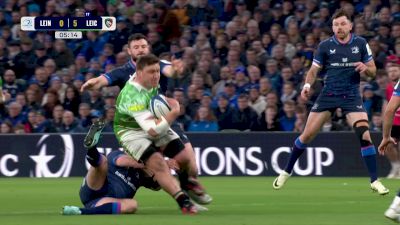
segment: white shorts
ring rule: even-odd
[[[171,128],[165,134],[154,137],[150,136],[146,131],[128,130],[123,131],[121,136],[119,137],[120,143],[124,150],[126,152],[130,155],[136,160],[140,160],[141,157],[147,148],[153,143],[157,147],[164,147],[173,140],[180,138]]]

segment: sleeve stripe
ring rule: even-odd
[[[105,73],[107,74],[102,74],[107,80],[108,81],[108,85],[111,85],[112,81],[109,75],[110,74]]]
[[[372,60],[373,58],[374,57],[370,56],[367,58],[368,59],[363,62],[366,63]]]
[[[321,68],[321,65],[315,61],[314,60],[312,64],[318,67],[319,68]]]
[[[395,96],[400,96],[400,91],[394,91],[392,95]]]

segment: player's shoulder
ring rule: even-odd
[[[354,35],[353,41],[357,44],[366,44],[367,42],[367,41],[364,37],[352,34]]]
[[[334,41],[333,37],[329,37],[331,38],[328,38],[320,42],[319,45],[320,48],[324,49],[331,46],[335,45],[335,41]]]
[[[126,74],[131,74],[135,72],[134,68],[132,68],[132,66],[128,63],[127,63],[123,65],[115,68],[109,72],[109,74],[118,75],[122,75],[126,76]]]

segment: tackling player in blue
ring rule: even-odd
[[[136,60],[141,56],[150,54],[150,46],[145,36],[141,34],[132,34],[128,40],[128,53],[131,57],[130,59],[126,64],[98,77],[90,79],[83,84],[81,88],[82,92],[86,90],[97,90],[106,86],[119,86],[121,90],[129,79],[136,71]],[[173,123],[171,127],[179,136],[185,146],[184,150],[174,158],[178,163],[181,169],[178,173],[180,184],[183,190],[185,190],[193,200],[200,204],[209,204],[212,200],[211,196],[206,193],[204,189],[200,184],[197,178],[198,171],[193,148],[188,138],[177,123]],[[171,63],[162,59],[160,62],[160,70],[162,75],[160,79],[160,88],[163,93],[167,90],[167,82],[168,78],[173,78],[178,73],[182,73],[183,69],[183,64],[181,60],[175,60]],[[97,140],[90,137],[100,134],[99,131],[93,130],[89,131],[87,141]],[[94,145],[98,142],[94,143],[90,143],[87,145]]]
[[[85,177],[79,192],[80,199],[84,207],[70,206],[64,206],[62,210],[62,215],[82,215],[105,214],[131,214],[136,212],[138,205],[134,197],[137,191],[141,187],[145,187],[152,190],[157,191],[161,189],[160,185],[153,178],[150,171],[146,170],[144,164],[139,163],[130,156],[123,152],[117,150],[113,151],[106,156],[100,154],[95,146],[86,146],[87,152],[86,158],[91,166],[88,171]],[[91,126],[97,129],[103,129],[105,125],[104,121],[98,120]],[[187,199],[177,200],[181,207],[191,206]],[[198,211],[205,211],[209,209],[199,205],[194,205]],[[176,168],[174,160],[169,160],[167,163],[170,168]]]
[[[273,186],[274,189],[281,189],[291,174],[294,166],[297,160],[306,149],[308,145],[316,136],[323,125],[337,108],[341,108],[346,115],[347,122],[353,125],[357,138],[361,145],[361,155],[369,172],[371,189],[382,195],[389,193],[389,190],[377,179],[376,150],[372,142],[369,130],[368,116],[364,108],[362,99],[360,95],[360,76],[374,77],[376,72],[376,68],[371,51],[365,39],[351,33],[352,27],[352,23],[350,18],[343,10],[339,10],[332,16],[332,27],[334,35],[320,43],[312,65],[307,74],[304,86],[301,93],[302,98],[307,99],[310,97],[310,89],[320,71],[325,77],[324,87],[313,106],[309,115],[303,132],[295,141],[288,161],[286,167],[274,181]]]

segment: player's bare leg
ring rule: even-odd
[[[316,136],[322,127],[324,123],[328,120],[331,114],[328,110],[323,112],[310,112],[303,133],[297,138],[295,142],[288,162],[286,167],[274,181],[273,184],[273,188],[277,190],[282,188],[290,176],[292,172],[294,165],[303,152],[307,149],[307,144],[311,142]]]
[[[185,144],[185,148],[181,152],[177,154],[174,158],[180,166],[179,176],[182,189],[186,191],[191,198],[191,199],[200,204],[210,204],[212,201],[212,197],[208,194],[200,183],[198,179],[198,171],[193,148],[190,142]]]
[[[387,146],[387,150],[385,151],[385,155],[388,159],[389,160],[391,165],[391,169],[387,177],[389,179],[399,178],[400,174],[399,175],[400,169],[399,150],[399,146],[400,145],[391,143]]]

